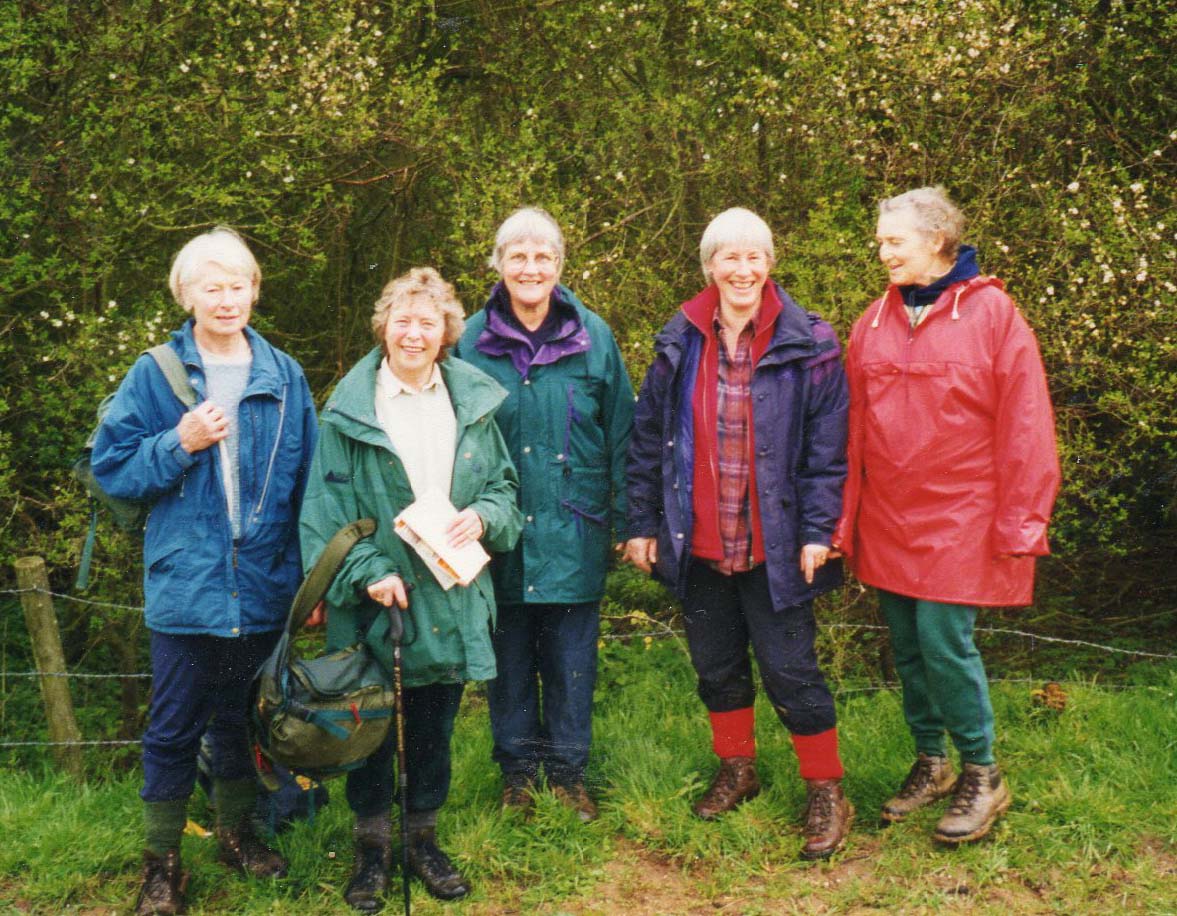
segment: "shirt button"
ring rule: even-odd
[[[529,379],[525,379],[523,382],[524,385],[530,385],[530,381]]]
[[[529,454],[531,451],[531,447],[529,446],[525,446],[522,450],[524,454]]]
[[[558,453],[556,456],[556,460],[559,461],[563,461],[565,457],[563,453]]]
[[[239,633],[239,628],[235,627],[231,629],[231,632],[235,635]]]
[[[437,626],[433,626],[435,627],[432,627],[432,632],[436,634],[440,632],[439,628]]]
[[[535,589],[533,585],[528,585],[527,590],[529,593],[534,592]]]
[[[472,453],[468,451],[464,453],[464,458],[468,460],[472,458]]]
[[[676,539],[680,540],[684,539],[684,534],[680,532],[675,535]]]
[[[236,598],[238,597],[238,592],[236,591],[231,592],[231,597]]]
[[[670,440],[666,443],[668,448],[673,448],[674,444],[674,440]]]
[[[528,515],[526,518],[526,522],[530,523],[534,521],[534,517],[532,515]]]

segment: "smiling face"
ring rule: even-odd
[[[758,247],[725,246],[716,250],[708,262],[709,273],[719,292],[721,307],[738,314],[747,314],[755,310],[761,302],[762,292],[772,266],[772,262],[767,252]]]
[[[423,296],[412,296],[390,309],[384,335],[384,342],[390,370],[405,384],[419,389],[429,380],[445,336],[445,319],[439,308]]]
[[[930,236],[918,226],[916,214],[911,209],[901,209],[881,213],[878,220],[876,238],[879,248],[879,259],[888,270],[890,283],[901,286],[926,286],[952,268],[952,262],[941,253],[943,240],[939,232]]]
[[[524,312],[546,311],[550,296],[559,278],[560,264],[558,253],[549,243],[534,240],[523,240],[506,245],[500,259],[502,277],[514,309],[517,313]]]
[[[192,312],[195,323],[194,336],[199,344],[208,348],[220,348],[241,334],[249,321],[253,303],[256,297],[256,289],[250,277],[229,272],[215,263],[204,265],[197,276],[183,287],[183,305]]]

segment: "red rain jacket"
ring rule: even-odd
[[[945,289],[913,331],[898,288],[892,286],[854,325],[846,356],[851,396],[847,478],[842,515],[832,541],[849,556],[851,567],[862,582],[897,594],[945,603],[988,606],[1028,605],[1032,600],[1035,557],[1049,553],[1046,531],[1060,479],[1052,409],[1036,338],[998,279],[978,276]]]

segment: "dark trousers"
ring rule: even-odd
[[[556,604],[500,604],[493,638],[499,675],[488,684],[489,713],[494,741],[492,756],[505,774],[536,775],[541,763],[549,780],[559,782],[582,781],[589,756],[593,694],[596,680],[599,602],[570,605]]]
[[[140,797],[148,803],[189,798],[195,785],[201,737],[207,731],[211,748],[212,773],[215,779],[235,780],[253,777],[255,770],[250,756],[247,718],[248,690],[254,674],[273,649],[281,631],[230,638],[200,635],[175,635],[151,631],[150,649],[153,680],[148,726],[141,743],[144,784]]]
[[[432,811],[441,807],[447,798],[451,780],[451,761],[450,744],[464,686],[459,684],[435,684],[404,689],[407,790],[407,812]],[[376,752],[360,767],[348,773],[346,780],[346,795],[350,808],[359,818],[389,813],[396,791],[396,737],[394,728]]]
[[[835,705],[818,665],[814,644],[816,628],[811,601],[780,609],[773,609],[765,565],[726,577],[701,561],[693,560],[688,573],[683,611],[686,633],[692,661],[699,679],[698,693],[709,712],[726,712],[753,706],[755,691],[748,649],[751,644],[767,694],[784,726],[792,733],[805,736],[821,733],[836,726]]]

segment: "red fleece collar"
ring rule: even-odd
[[[761,304],[754,319],[755,332],[753,346],[754,357],[763,353],[765,346],[775,327],[775,323],[783,308],[774,283],[770,281],[765,283],[762,292]],[[682,304],[681,308],[688,321],[707,337],[713,337],[712,320],[719,306],[719,295],[717,286],[712,282],[695,297]]]

